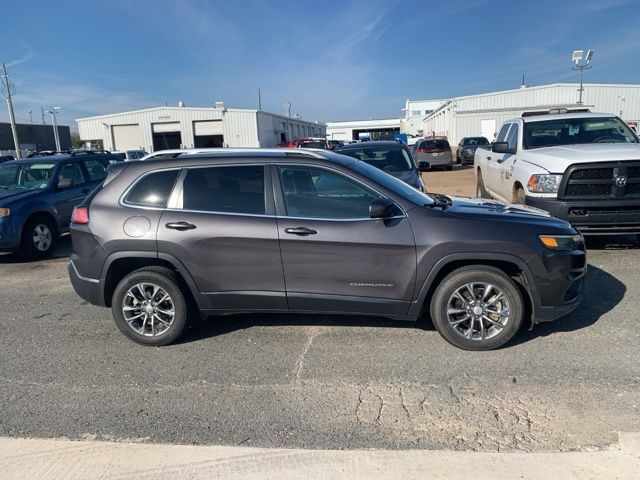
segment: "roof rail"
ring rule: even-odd
[[[327,150],[310,149],[300,148],[290,149],[293,151],[285,151],[285,156],[291,156],[304,155],[316,158],[324,159],[325,157],[318,152]]]

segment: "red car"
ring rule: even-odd
[[[325,138],[307,137],[301,137],[299,138],[295,138],[287,142],[282,143],[277,145],[278,147],[285,148],[315,148],[329,150],[329,146],[327,141]]]

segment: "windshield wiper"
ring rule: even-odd
[[[442,194],[432,193],[428,193],[429,196],[433,199],[435,207],[436,206],[438,206],[444,209],[448,208],[449,207],[453,204],[453,201],[447,196]]]

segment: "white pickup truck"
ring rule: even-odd
[[[640,234],[640,141],[637,135],[616,115],[592,113],[562,113],[546,115],[526,116],[508,121],[502,124],[495,142],[486,149],[477,148],[474,163],[478,198],[495,198],[503,202],[524,204],[539,208],[568,221],[585,234]]]

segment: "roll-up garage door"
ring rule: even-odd
[[[152,125],[153,133],[161,133],[176,132],[180,132],[180,122],[169,122],[167,123],[155,123]]]
[[[194,136],[200,136],[223,135],[223,129],[222,120],[215,120],[211,121],[194,121]]]
[[[138,124],[134,124],[132,125],[113,125],[112,127],[114,143],[114,149],[118,150],[139,149],[143,142],[140,133],[140,128]]]

